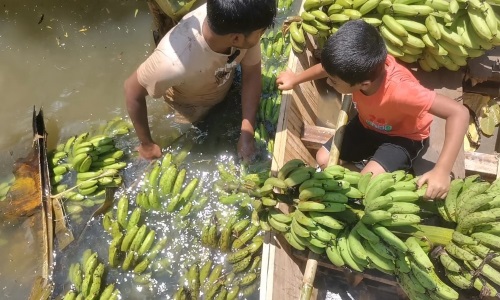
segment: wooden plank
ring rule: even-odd
[[[301,135],[301,140],[305,147],[309,149],[316,150],[320,149],[324,143],[325,143],[334,135],[336,130],[332,128],[323,127],[319,126],[308,125],[304,125],[304,128]]]
[[[292,91],[287,91],[283,93],[273,155],[271,170],[275,174],[284,163],[293,158],[299,158],[309,164],[315,164],[315,159],[301,141],[300,136],[305,124],[312,125],[317,121],[317,91],[313,82],[302,83]],[[263,248],[263,261],[261,269],[260,294],[260,299],[298,299],[303,277],[304,264],[291,255],[289,245],[282,237],[266,233]],[[295,72],[300,72],[307,68],[314,63],[311,52],[308,50],[297,56],[291,52],[288,67]],[[317,290],[314,290],[312,299],[316,299]]]
[[[466,151],[465,154],[465,169],[470,172],[477,173],[487,174],[497,176],[498,170],[499,159],[498,155],[492,154],[488,154],[476,152],[470,152]]]

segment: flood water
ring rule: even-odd
[[[76,127],[89,121],[110,119],[117,115],[125,115],[122,86],[125,79],[148,55],[154,48],[151,31],[151,18],[145,1],[86,1],[68,0],[31,1],[1,0],[0,5],[0,89],[2,93],[0,116],[2,131],[0,138],[0,150],[5,154],[31,138],[31,115],[34,105],[37,109],[43,107],[51,142],[55,143],[59,136],[78,130]],[[1,159],[2,165],[10,159],[8,156]],[[14,157],[20,151],[14,151]]]
[[[87,131],[91,126],[118,116],[126,116],[122,86],[123,82],[150,53],[154,48],[151,30],[152,20],[145,1],[91,1],[61,0],[33,1],[1,0],[0,5],[0,89],[2,93],[0,115],[2,130],[0,136],[0,181],[11,175],[13,163],[18,158],[25,157],[31,149],[32,131],[31,127],[33,107],[37,109],[43,108],[48,134],[49,148],[54,148],[56,144],[72,135]],[[34,250],[29,230],[23,226],[11,227],[7,226],[1,229],[0,238],[9,243],[2,246],[1,252],[10,254],[0,260],[0,284],[3,294],[2,299],[27,299],[36,268]],[[156,116],[160,117],[162,105],[155,104],[160,108]],[[76,252],[68,257],[82,254]],[[61,261],[60,267],[65,267]]]

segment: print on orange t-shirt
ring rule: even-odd
[[[360,121],[365,128],[392,136],[398,136],[419,141],[429,137],[432,120],[432,115],[428,112],[435,98],[436,93],[422,86],[409,70],[396,62],[392,56],[388,56],[386,62],[386,75],[379,89],[375,94],[368,96],[364,95],[360,90],[353,93],[353,99]]]

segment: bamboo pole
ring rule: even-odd
[[[350,108],[352,101],[352,95],[344,95],[342,102],[342,106],[337,119],[336,131],[333,142],[331,146],[330,152],[329,161],[328,165],[335,165],[339,163],[340,150],[344,134],[345,128],[346,123],[347,125],[348,117],[348,112]]]
[[[352,95],[343,95],[342,103],[340,112],[337,119],[336,130],[333,141],[331,146],[328,165],[335,165],[339,163],[340,150],[343,138],[345,126],[348,120],[348,112],[350,108],[352,101]],[[303,279],[303,284],[301,288],[300,300],[309,300],[311,296],[313,289],[313,285],[318,263],[318,255],[310,251],[309,252]]]

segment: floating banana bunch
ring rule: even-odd
[[[156,257],[166,246],[167,239],[163,238],[157,241],[155,230],[151,229],[145,224],[143,224],[143,209],[140,207],[136,207],[129,216],[129,198],[123,194],[118,201],[115,214],[109,212],[104,215],[103,223],[103,227],[112,237],[108,252],[108,262],[110,266],[115,268],[120,266],[125,271],[132,270],[137,275],[144,273],[153,263]]]
[[[99,262],[98,254],[90,249],[84,251],[81,262],[73,263],[69,268],[68,278],[72,285],[71,289],[61,298],[66,300],[71,299],[119,299],[120,293],[118,289],[116,289],[112,283],[103,288],[102,284],[105,268],[104,264]]]
[[[105,187],[112,186],[120,186],[123,180],[118,171],[128,166],[124,161],[123,163],[124,151],[115,147],[115,135],[124,133],[125,127],[128,133],[129,125],[121,119],[114,119],[107,124],[113,128],[113,134],[103,134],[91,135],[88,131],[71,137],[63,143],[58,145],[55,150],[50,152],[47,157],[51,174],[52,193],[68,201],[64,202],[65,208],[70,218],[78,224],[84,222],[79,213],[85,208],[104,203]],[[73,185],[63,183],[72,171],[76,171],[76,189],[68,187]]]

